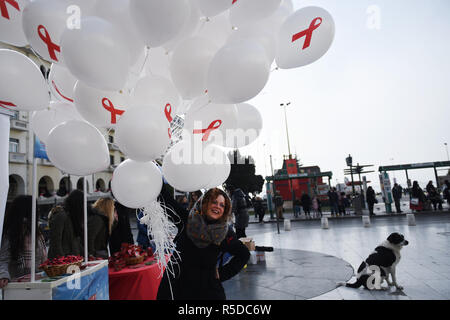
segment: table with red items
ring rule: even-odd
[[[142,263],[135,265],[130,265],[119,271],[115,271],[111,266],[109,269],[109,300],[155,300],[157,295],[158,288],[162,278],[161,270],[154,256],[146,258]],[[146,263],[151,263],[153,264],[146,265]]]

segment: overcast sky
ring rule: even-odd
[[[273,155],[274,170],[282,167],[282,154],[288,154],[283,110],[279,103],[292,102],[287,111],[291,151],[296,154],[304,166],[317,165],[324,171],[333,171],[333,184],[344,182],[345,158],[351,153],[355,163],[372,164],[376,172],[366,175],[374,188],[379,191],[378,166],[385,165],[441,161],[448,160],[444,142],[450,143],[450,92],[449,88],[450,72],[450,0],[323,0],[307,1],[293,0],[295,9],[311,5],[319,6],[329,11],[335,19],[336,33],[334,43],[325,56],[309,66],[287,70],[277,70],[272,73],[268,83],[262,92],[249,102],[260,110],[264,121],[263,132],[255,143],[241,150],[242,154],[251,154],[255,157],[257,174],[270,175],[269,153]],[[435,180],[433,169],[409,171],[409,178],[418,181],[423,188],[428,180]],[[373,21],[378,11],[380,19],[379,29],[368,27],[368,21]],[[394,173],[399,183],[406,187],[406,177],[404,171]],[[447,171],[438,171],[442,176]]]

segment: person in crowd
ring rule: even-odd
[[[98,257],[106,259],[109,257],[108,250],[108,245],[110,236],[114,227],[117,222],[116,217],[114,200],[110,198],[99,198],[88,212],[88,250],[89,256]]]
[[[374,216],[374,204],[377,203],[375,192],[371,186],[370,185],[367,189],[366,195],[366,199],[368,206],[369,210],[369,214],[370,216]]]
[[[247,208],[247,204],[244,192],[239,188],[234,189],[232,186],[230,190],[232,202],[232,211],[234,215],[235,219],[235,223],[234,225],[236,230],[236,234],[238,238],[243,238],[247,237],[245,231],[248,226],[249,220],[249,216]]]
[[[339,192],[338,195],[338,214],[342,216],[345,216],[346,214],[346,207],[345,200],[346,202],[345,193],[343,192]]]
[[[189,207],[189,202],[186,196],[184,195],[183,195],[180,200],[180,205],[187,210]]]
[[[164,185],[160,195],[168,206],[172,207],[178,217],[171,217],[175,220],[181,220],[175,240],[176,249],[180,255],[171,255],[174,273],[165,272],[160,284],[157,295],[157,300],[225,300],[226,296],[221,282],[228,280],[238,274],[248,261],[250,254],[248,249],[238,238],[229,225],[232,213],[230,198],[225,192],[217,188],[210,189],[202,196],[200,201],[189,212],[181,207],[173,198]],[[232,257],[226,264],[217,266],[218,257],[225,253],[229,253]],[[168,210],[169,215],[175,214]]]
[[[336,191],[336,188],[331,188],[328,192],[327,194],[329,198],[329,200],[331,211],[331,216],[337,215],[339,211],[338,208],[338,195]]]
[[[442,210],[442,201],[439,193],[435,187],[434,186],[432,181],[429,181],[429,182],[426,187],[427,193],[428,193],[428,197],[432,204],[435,211],[439,208],[439,210]]]
[[[198,190],[194,192],[191,192],[189,195],[189,203],[188,210],[191,210],[194,206],[195,204],[198,200],[203,194],[202,191]]]
[[[315,195],[312,200],[312,204],[313,214],[315,218],[321,218],[322,216],[321,208],[321,204],[319,198]]]
[[[254,199],[254,207],[255,213],[258,217],[258,221],[261,223],[265,222],[264,221],[265,210],[262,197],[256,196]]]
[[[76,255],[81,255],[83,251],[82,241],[83,237],[84,209],[83,204],[83,192],[78,190],[73,190],[65,200],[62,208],[56,208],[52,210],[49,219],[49,225],[50,233],[48,255],[49,258],[55,258],[59,256]]]
[[[15,198],[6,212],[5,216],[2,240],[0,251],[0,289],[5,287],[9,281],[31,273],[31,265],[32,245],[31,241],[32,225],[32,196],[22,195]],[[35,272],[39,272],[38,267],[47,259],[47,255],[44,237],[41,233],[36,220]]]
[[[294,204],[294,216],[295,218],[299,218],[301,214],[301,203],[300,199],[295,199]]]
[[[284,202],[279,191],[276,191],[276,194],[273,201],[276,209],[277,217],[278,219],[282,220],[284,219],[283,214],[283,204]]]
[[[410,208],[413,210],[418,211],[422,211],[426,199],[425,195],[423,191],[420,187],[418,183],[418,181],[414,181],[413,184],[411,191],[411,201]]]
[[[447,180],[445,180],[444,185],[445,188],[443,190],[443,195],[444,199],[448,200],[447,201],[447,204],[450,205],[450,182]]]
[[[115,219],[117,223],[115,227],[112,231],[109,240],[110,256],[119,251],[120,251],[122,243],[134,244],[134,240],[130,225],[130,215],[134,213],[135,210],[127,207],[116,201],[115,204]]]
[[[402,212],[401,210],[400,201],[402,197],[403,191],[402,187],[399,184],[395,183],[393,188],[392,189],[392,193],[394,200],[395,205],[397,214]]]
[[[303,192],[301,198],[301,203],[307,219],[311,219],[310,211],[311,205],[311,199],[308,193]]]

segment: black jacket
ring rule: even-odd
[[[235,228],[239,229],[243,229],[247,227],[248,227],[249,220],[249,216],[247,208],[247,203],[246,201],[244,192],[239,188],[233,192],[232,197],[232,210],[234,214],[235,218]]]
[[[368,189],[366,193],[367,203],[369,204],[373,204],[377,202],[376,199],[375,191],[371,188],[369,189]]]
[[[172,291],[174,300],[225,300],[226,296],[221,282],[231,278],[241,271],[241,270],[248,261],[250,255],[248,249],[242,242],[238,240],[232,229],[230,228],[226,237],[219,246],[211,244],[205,248],[198,248],[190,239],[187,235],[186,230],[188,211],[181,207],[163,187],[161,195],[166,205],[171,206],[179,217],[172,217],[175,222],[181,218],[180,225],[177,225],[179,231],[175,239],[176,248],[180,255],[180,259],[176,259],[175,255],[170,256],[173,264],[174,276],[169,272],[165,272],[159,287],[157,297],[158,300],[172,300],[171,290]],[[218,270],[220,279],[216,279],[216,267],[220,253],[229,252],[233,257],[226,265],[220,266]],[[173,214],[168,210],[169,215]]]
[[[95,209],[91,208],[88,213],[88,254],[95,257],[108,258],[108,248],[107,248],[109,240],[109,229],[108,218],[100,213]]]
[[[109,239],[109,243],[110,253],[112,255],[116,252],[120,251],[122,243],[134,244],[133,233],[132,235],[129,219],[130,215],[134,210],[126,207],[122,205],[118,202],[114,205],[116,206],[118,218],[117,224],[113,230]]]
[[[305,193],[301,196],[301,202],[302,206],[307,207],[311,206],[311,199],[309,195]]]

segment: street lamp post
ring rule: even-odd
[[[285,121],[286,133],[287,137],[288,151],[289,158],[291,158],[290,145],[288,131],[288,127],[286,111],[286,107],[290,105],[290,102],[286,103],[287,104],[281,103],[280,106],[282,106],[284,109]]]

